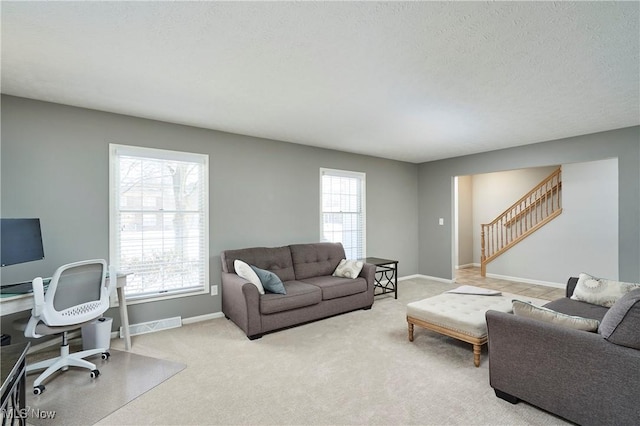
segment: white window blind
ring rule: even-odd
[[[365,175],[364,173],[320,168],[321,180],[321,241],[342,242],[348,259],[358,259],[366,257]]]
[[[209,283],[208,226],[208,156],[206,155],[110,144],[110,245],[111,261],[119,270],[133,273],[128,279],[125,291],[128,297],[152,297],[205,291]]]

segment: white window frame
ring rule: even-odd
[[[323,176],[330,176],[352,178],[357,179],[360,186],[359,190],[360,196],[359,206],[360,222],[362,229],[360,230],[361,252],[360,258],[366,258],[366,174],[367,173],[326,168],[320,168],[320,177],[319,181],[320,191],[319,224],[320,230],[320,241],[332,241],[329,239],[325,238],[324,217],[325,213],[340,213],[338,212],[325,212],[323,208],[324,207],[323,198]],[[345,252],[347,252],[347,257],[349,257],[349,251],[347,247],[345,247]]]
[[[127,287],[124,288],[128,303],[139,303],[196,295],[207,294],[210,284],[209,257],[209,162],[208,155],[116,144],[111,143],[109,147],[109,223],[110,263],[114,265],[118,271],[132,274],[128,279],[135,279],[135,270],[128,269],[126,265],[120,265],[120,243],[121,237],[119,216],[121,211],[136,211],[130,206],[120,206],[119,187],[119,160],[121,156],[138,157],[155,160],[165,160],[200,164],[202,168],[202,210],[197,210],[202,216],[202,236],[203,240],[200,247],[200,258],[202,262],[201,282],[189,287],[150,292],[134,293],[127,292]],[[168,213],[164,209],[152,210],[147,206],[141,205],[136,213],[151,213],[164,214]]]

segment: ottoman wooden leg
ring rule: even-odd
[[[409,341],[412,342],[413,342],[414,338],[413,336],[414,328],[414,324],[410,322],[408,322],[408,333]]]
[[[483,346],[478,344],[473,344],[474,359],[474,363],[475,367],[479,367],[480,363],[481,347]]]

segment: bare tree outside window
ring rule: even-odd
[[[207,216],[206,177],[206,166],[202,162],[182,161],[164,158],[145,157],[141,155],[122,155],[117,156],[115,171],[117,199],[115,212],[117,227],[116,244],[120,269],[135,272],[129,280],[126,289],[128,295],[145,295],[188,290],[205,287],[205,279],[208,275],[208,263],[206,225]]]

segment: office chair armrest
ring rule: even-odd
[[[34,306],[32,311],[32,315],[38,317],[41,315],[43,309],[45,304],[44,297],[44,290],[43,281],[42,277],[36,277],[32,282],[34,302]]]

